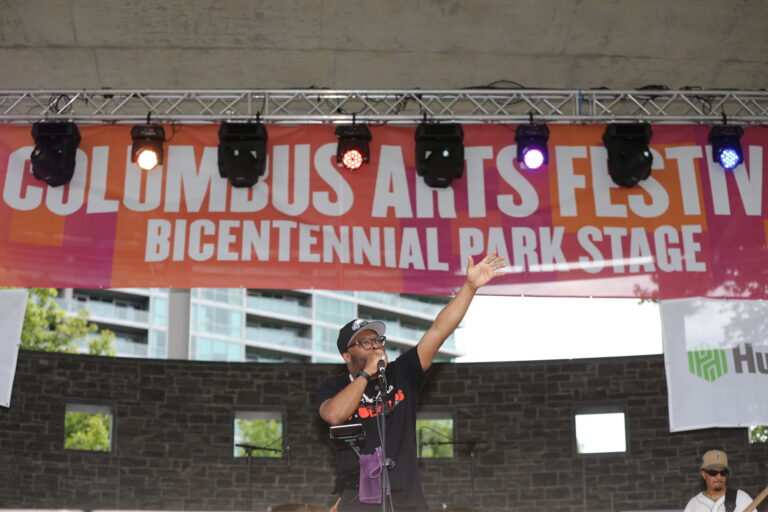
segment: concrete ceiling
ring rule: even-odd
[[[0,0],[0,89],[124,88],[241,89],[326,87],[344,89],[450,89],[482,85],[505,79],[532,88],[591,88],[632,89],[650,84],[753,90],[765,88],[768,73],[768,7],[764,0],[475,0],[417,1],[395,0],[291,0],[269,1],[227,0]]]

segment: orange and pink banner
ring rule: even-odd
[[[414,170],[414,127],[372,126],[371,162],[358,171],[346,171],[335,164],[336,141],[333,125],[269,126],[269,158],[266,175],[252,188],[236,189],[220,176],[217,165],[218,125],[168,127],[165,166],[144,173],[130,162],[130,126],[80,126],[82,137],[73,181],[64,187],[50,188],[32,176],[29,159],[33,144],[29,127],[0,126],[0,285],[68,287],[198,287],[305,288],[451,294],[461,285],[466,261],[496,250],[508,259],[507,273],[482,291],[489,294],[554,296],[768,298],[768,265],[765,167],[768,128],[748,127],[742,140],[746,162],[731,172],[712,162],[706,126],[653,126],[651,178],[630,189],[618,188],[609,178],[601,126],[551,125],[549,165],[537,171],[522,170],[516,160],[515,125],[465,125],[465,174],[448,189],[429,189]]]

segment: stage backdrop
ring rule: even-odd
[[[414,127],[372,126],[371,163],[354,173],[335,165],[334,126],[269,126],[269,161],[267,175],[252,189],[235,189],[219,175],[217,164],[217,125],[165,127],[168,137],[165,166],[144,174],[130,162],[130,126],[84,126],[75,175],[68,187],[50,188],[31,176],[29,158],[33,146],[29,127],[0,126],[0,238],[0,285],[75,287],[209,287],[316,288],[438,294],[452,294],[461,284],[467,259],[495,250],[509,259],[508,274],[482,291],[487,294],[674,298],[688,296],[768,298],[768,276],[765,165],[768,128],[748,128],[743,139],[746,163],[729,173],[711,161],[707,126],[653,126],[653,175],[634,189],[619,189],[608,176],[602,126],[551,125],[549,166],[535,172],[521,170],[515,158],[514,125],[465,125],[465,175],[446,190],[427,188],[414,171]]]
[[[676,431],[717,427],[742,427],[768,424],[768,330],[768,303],[763,301],[723,300],[692,298],[662,301],[661,307],[664,353],[669,399],[670,431]]]

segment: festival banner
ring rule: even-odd
[[[3,333],[0,337],[0,406],[9,407],[15,374],[21,335],[28,295],[28,290],[22,289],[14,290],[0,290],[0,333]]]
[[[130,125],[82,126],[75,175],[67,186],[51,188],[32,176],[29,160],[33,145],[29,126],[0,126],[0,285],[95,288],[102,287],[194,287],[309,288],[451,295],[461,285],[467,261],[495,250],[508,259],[506,273],[481,291],[498,295],[575,296],[670,298],[693,296],[768,299],[768,268],[765,165],[768,132],[763,126],[744,129],[744,164],[729,172],[712,162],[706,126],[653,125],[651,178],[630,189],[620,188],[609,178],[602,125],[550,125],[549,164],[538,171],[523,170],[516,160],[515,125],[465,125],[465,174],[446,189],[429,189],[414,169],[414,127],[372,125],[371,162],[352,173],[335,163],[336,141],[333,125],[269,125],[269,155],[266,175],[252,188],[234,188],[219,173],[217,162],[218,125],[168,125],[164,165],[146,173],[130,162]]]
[[[768,424],[768,309],[768,304],[762,301],[691,298],[662,301],[660,309],[662,322],[664,352],[669,400],[670,431],[680,431],[716,427],[744,427]]]

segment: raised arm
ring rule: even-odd
[[[475,266],[473,259],[469,256],[466,272],[466,279],[458,293],[441,311],[437,316],[432,325],[423,336],[417,345],[417,349],[422,368],[426,371],[430,367],[435,356],[442,345],[460,323],[471,303],[477,290],[497,276],[501,275],[500,269],[505,266],[503,257],[498,257],[495,251],[487,255]]]

